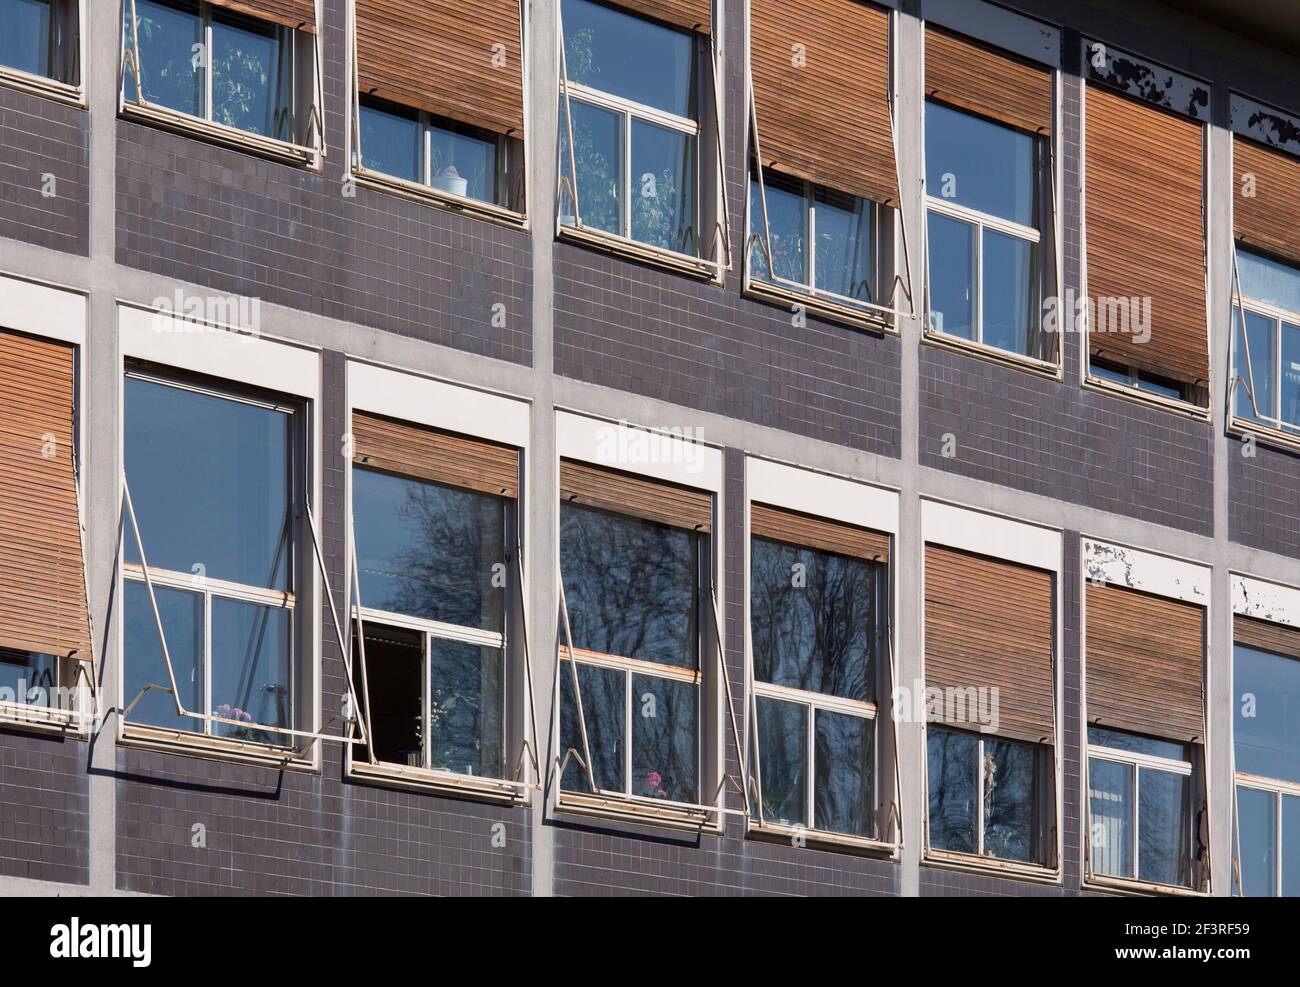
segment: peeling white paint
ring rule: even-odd
[[[1300,627],[1300,589],[1247,576],[1233,574],[1231,582],[1232,609],[1234,613],[1289,626]]]
[[[1208,607],[1211,593],[1211,571],[1209,567],[1125,546],[1083,538],[1082,561],[1085,579],[1098,581]]]
[[[1300,117],[1280,109],[1259,102],[1233,91],[1230,100],[1230,121],[1233,132],[1287,152],[1300,156]]]

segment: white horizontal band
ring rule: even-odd
[[[893,534],[898,530],[899,498],[897,493],[859,481],[755,457],[746,457],[746,492],[749,500],[832,520]]]

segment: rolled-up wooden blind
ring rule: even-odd
[[[614,5],[667,23],[688,30],[709,34],[711,27],[711,0],[612,0]]]
[[[929,97],[967,111],[973,112],[1010,126],[1037,134],[1051,134],[1053,114],[1052,78],[1050,69],[976,40],[962,37],[944,29],[927,24],[925,39],[925,91]]]
[[[1204,738],[1203,689],[1204,609],[1200,606],[1121,587],[1089,583],[1086,590],[1087,719],[1097,725],[1183,742]]]
[[[1034,568],[937,545],[925,546],[925,652],[926,686],[941,689],[997,689],[998,735],[1035,743],[1053,742],[1053,668],[1054,614],[1052,573]]]
[[[890,18],[887,10],[858,0],[751,0],[750,57],[762,166],[824,186],[896,207],[899,195],[889,104],[890,80]]]
[[[0,402],[0,648],[64,657],[75,651],[80,659],[92,659],[82,538],[74,460],[74,412],[75,390],[74,350],[69,346],[0,330],[0,382],[5,397]]]
[[[393,473],[512,498],[517,497],[519,488],[519,451],[511,447],[402,422],[362,412],[354,412],[352,417],[353,459],[355,463]]]
[[[1234,616],[1233,630],[1234,640],[1237,644],[1300,660],[1300,628],[1275,623],[1238,614]]]
[[[706,491],[648,479],[598,466],[566,460],[561,462],[560,481],[562,501],[606,510],[676,527],[707,532],[711,530],[712,512],[712,496]]]
[[[314,33],[316,29],[316,17],[314,0],[210,0],[212,5],[285,26]]]
[[[451,0],[356,0],[357,64],[360,92],[492,131],[517,136],[523,132],[522,57],[520,25],[520,0],[479,0],[473,4]]]
[[[1234,230],[1236,238],[1247,245],[1300,264],[1300,160],[1282,151],[1264,146],[1239,135],[1234,135]]]
[[[750,512],[750,526],[752,535],[837,554],[886,563],[889,559],[889,538],[885,534],[840,522],[823,519],[777,507],[753,503]]]
[[[1087,290],[1090,298],[1150,299],[1150,339],[1142,343],[1138,332],[1090,332],[1091,354],[1137,370],[1203,387],[1209,378],[1203,207],[1203,125],[1125,96],[1091,82],[1086,89],[1086,134],[1085,138]]]

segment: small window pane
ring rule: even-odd
[[[975,293],[976,267],[976,226],[932,212],[928,216],[930,299],[930,323],[936,331],[974,341],[976,332]]]
[[[1300,897],[1300,797],[1282,796],[1282,834],[1281,843],[1282,865],[1282,895],[1288,897]]]
[[[1029,862],[1037,859],[1036,821],[1036,804],[1037,750],[1031,745],[987,738],[984,743],[984,787],[985,809],[984,854],[1002,859]]]
[[[400,111],[396,108],[386,109],[363,103],[360,108],[361,148],[363,165],[366,169],[413,182],[423,182],[422,155],[422,133],[418,115],[412,111]]]
[[[764,175],[767,211],[767,228],[769,233],[773,267],[776,276],[801,284],[808,283],[807,244],[807,230],[808,208],[802,185],[786,181],[774,175]],[[750,227],[752,233],[763,234],[762,198],[758,181],[751,177]],[[755,278],[772,279],[765,253],[756,242],[751,249],[751,270]]]
[[[496,648],[434,638],[430,646],[429,764],[432,768],[470,775],[498,778],[504,777],[503,705],[504,701],[503,652]]]
[[[817,709],[815,713],[815,776],[814,789],[815,827],[820,830],[866,837],[874,837],[874,720]]]
[[[203,598],[201,594],[155,586],[155,595],[182,704],[191,712],[202,713],[206,708],[204,697],[204,633]],[[170,686],[168,674],[147,588],[143,583],[127,579],[124,583],[123,705],[130,705],[146,685]],[[172,695],[156,689],[145,693],[127,718],[128,722],[192,732],[204,732],[204,721],[179,715]]]
[[[292,727],[292,686],[290,674],[292,610],[217,597],[212,597],[211,650],[212,715],[280,727]],[[292,743],[290,735],[225,724],[213,724],[213,734],[241,740],[286,746]]]
[[[1300,784],[1300,661],[1236,644],[1234,648],[1234,726],[1236,770],[1243,773]]]
[[[808,706],[759,696],[756,699],[758,723],[758,758],[761,768],[761,788],[764,821],[786,826],[807,826],[808,800],[807,786],[808,780]]]
[[[936,849],[972,854],[978,853],[978,756],[979,740],[974,735],[939,729],[930,729],[927,733],[928,812],[930,846]]]
[[[1039,357],[1038,333],[1036,247],[1030,242],[986,228],[984,232],[983,281],[981,295],[983,310],[982,340],[985,344],[1020,355]]]
[[[1280,417],[1286,422],[1293,425],[1300,425],[1300,326],[1284,322],[1281,326],[1281,366]]]
[[[194,116],[203,116],[203,83],[202,62],[195,54],[202,52],[203,31],[196,5],[179,8],[151,0],[136,0],[139,65],[145,101]],[[137,98],[133,73],[128,70],[126,97],[133,100]],[[129,5],[125,5],[127,12],[126,38],[130,41]]]
[[[875,214],[872,202],[827,190],[818,190],[815,195],[815,288],[866,303],[874,300],[873,222]]]
[[[695,139],[686,134],[635,119],[631,123],[632,238],[650,245],[683,253],[693,253],[696,248],[694,205],[695,163]]]
[[[1277,894],[1277,796],[1269,792],[1237,786],[1237,820],[1239,837],[1238,864],[1240,871],[1240,882],[1234,877],[1234,894],[1256,897],[1269,897]]]
[[[698,803],[697,686],[691,683],[633,674],[632,679],[632,795],[690,803]]]
[[[416,768],[424,765],[421,737],[423,733],[423,702],[424,636],[420,633],[380,625],[369,621],[365,623],[365,685],[362,698],[368,697],[370,704],[368,723],[377,760]],[[354,681],[361,690],[362,662],[354,626]],[[363,757],[362,748],[357,748],[353,758]]]
[[[1036,187],[1035,138],[1025,133],[928,100],[925,106],[925,150],[928,196],[941,199],[1029,227],[1035,227]]]
[[[1088,772],[1091,828],[1089,850],[1092,872],[1099,875],[1122,877],[1134,877],[1133,841],[1134,779],[1131,766],[1090,757]]]
[[[574,140],[573,157],[577,172],[576,183],[571,175],[567,127],[562,106],[560,123],[561,137],[561,171],[576,185],[580,218],[585,226],[616,234],[623,234],[623,198],[624,194],[623,161],[623,118],[618,114],[574,99],[570,101]],[[574,225],[574,204],[565,190],[561,221]]]
[[[214,18],[212,22],[212,118],[215,122],[247,132],[283,140],[290,136],[290,113],[291,83],[287,70],[288,60],[282,48],[283,33],[276,27],[257,25],[242,19],[237,21]]]
[[[580,720],[573,686],[571,665],[564,660],[560,664],[561,704],[561,762],[571,749],[583,757],[581,723],[585,721],[595,783],[599,789],[617,792],[625,791],[624,733],[626,724],[626,674],[621,671],[577,663],[584,717]],[[576,760],[570,757],[561,782],[563,789],[587,793],[590,789],[586,772]]]
[[[41,76],[50,76],[51,28],[51,0],[0,0],[0,24],[4,24],[0,36],[0,65]]]
[[[0,647],[0,701],[44,708],[60,708],[57,690],[59,686],[58,673],[59,658],[49,655],[16,651]]]
[[[454,125],[444,126],[433,124],[430,128],[430,183],[435,189],[486,202],[495,202],[497,198],[497,145],[495,139]]]
[[[1300,313],[1300,268],[1239,248],[1237,252],[1238,270],[1241,286],[1241,293],[1247,298],[1257,300],[1286,311]]]
[[[1250,311],[1246,312],[1246,336],[1241,333],[1240,309],[1234,306],[1233,321],[1235,337],[1234,374],[1241,378],[1236,394],[1236,413],[1239,418],[1254,420],[1261,416],[1275,416],[1277,411],[1275,391],[1277,330],[1277,321]],[[1253,385],[1254,394],[1253,407],[1248,389]],[[1249,366],[1246,357],[1246,345],[1249,349]]]
[[[1189,882],[1189,781],[1188,777],[1148,768],[1139,768],[1139,878],[1145,881],[1185,887]]]
[[[1156,739],[1091,725],[1088,728],[1088,741],[1090,745],[1178,761],[1187,761],[1187,746],[1174,742]]]

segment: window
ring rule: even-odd
[[[1134,879],[1153,884],[1182,887],[1191,886],[1191,766],[1189,746],[1090,725],[1088,732],[1088,779],[1091,832],[1089,855],[1093,875]]]
[[[1052,360],[1050,334],[1042,333],[1040,315],[1042,267],[1040,240],[1041,141],[1030,134],[958,110],[931,100],[926,103],[925,115],[929,277],[929,326],[932,331],[1034,359]]]
[[[0,24],[5,25],[0,37],[0,70],[8,69],[34,77],[68,85],[78,85],[79,10],[76,0],[0,0]]]
[[[1235,389],[1234,414],[1239,420],[1263,424],[1300,435],[1300,269],[1265,256],[1238,249],[1237,262],[1240,279],[1241,305],[1233,308],[1234,343],[1233,354]],[[1245,332],[1242,327],[1242,311],[1245,315]]]
[[[927,751],[929,840],[932,849],[1030,863],[1040,860],[1038,802],[1039,751],[1037,746],[941,728],[927,730]]]
[[[695,255],[700,251],[701,218],[697,198],[699,143],[697,57],[695,35],[586,0],[562,0],[567,100],[560,107],[561,224],[590,228],[673,253]]]
[[[302,409],[279,401],[135,370],[125,380],[125,471],[139,529],[125,531],[123,704],[139,699],[128,722],[264,745],[290,746],[287,734],[260,727],[297,728],[306,717],[308,686],[297,658],[303,638],[296,603],[302,565],[301,539],[296,535],[303,487]],[[245,726],[180,715],[170,694],[142,689],[170,681],[144,575],[147,562],[182,704],[188,711],[249,724]],[[146,554],[142,561],[136,543],[137,533]]]

